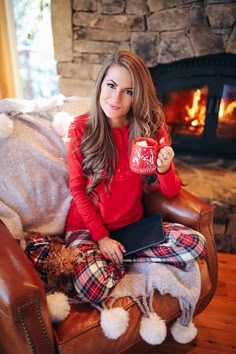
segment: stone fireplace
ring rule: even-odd
[[[234,0],[95,0],[51,0],[52,14],[52,25],[55,53],[59,78],[59,90],[66,95],[76,95],[85,96],[90,95],[98,71],[105,58],[119,49],[131,50],[141,56],[150,69],[160,64],[172,63],[183,59],[198,57],[220,53],[229,53],[236,54],[236,4]]]
[[[232,158],[235,153],[235,107],[227,129],[225,126],[226,115],[219,123],[219,112],[223,99],[227,105],[235,101],[236,16],[236,4],[234,0],[73,0],[51,0],[54,49],[59,79],[59,91],[66,96],[90,96],[98,71],[107,56],[121,49],[133,51],[142,57],[152,73],[159,98],[163,103],[167,112],[174,146],[176,153],[176,164],[186,188],[215,207],[215,234],[218,250],[236,253],[236,166]],[[186,106],[193,111],[193,104],[197,100],[205,109],[203,121],[199,112],[197,125],[191,117],[183,123],[186,113],[181,114],[182,108]],[[181,92],[181,106],[178,113],[178,123],[175,116],[171,115],[174,105],[172,100],[179,96]],[[204,161],[199,155],[199,145],[203,153],[214,157]],[[220,65],[212,66],[210,60],[225,58]],[[182,153],[188,153],[186,159],[182,158]],[[212,71],[216,80],[212,83]],[[225,162],[222,158],[227,156],[229,160]],[[209,69],[200,72],[200,67]],[[223,143],[226,135],[228,144]],[[195,153],[196,157],[193,163],[192,158]]]

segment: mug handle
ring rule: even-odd
[[[161,143],[163,144],[158,144],[157,147],[157,155],[161,149],[166,146],[170,146],[170,145],[166,143]]]

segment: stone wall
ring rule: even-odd
[[[90,95],[98,71],[105,58],[114,52],[121,49],[130,50],[140,55],[150,68],[160,63],[167,63],[186,58],[224,52],[236,53],[236,5],[235,0],[120,0],[51,0],[52,12],[52,25],[55,53],[59,77],[59,91],[65,95],[76,95],[85,96]]]

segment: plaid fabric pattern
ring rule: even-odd
[[[184,268],[188,262],[199,259],[205,259],[207,255],[205,238],[198,232],[180,224],[163,222],[163,225],[166,236],[166,242],[157,246],[135,254],[131,257],[125,257],[123,265],[118,266],[104,259],[99,250],[97,242],[93,240],[91,235],[88,230],[72,231],[66,233],[65,242],[67,247],[74,248],[79,248],[84,255],[83,261],[76,267],[71,275],[72,284],[68,285],[68,291],[70,296],[80,302],[96,303],[105,300],[109,294],[111,289],[120,281],[125,274],[125,267],[132,262],[157,262],[169,264],[180,268]],[[49,252],[53,241],[47,237],[37,237],[28,241],[26,249],[26,254],[31,260],[37,270],[46,283],[47,274],[43,268],[43,264]]]
[[[72,274],[72,279],[75,290],[73,296],[75,298],[80,302],[96,303],[105,300],[114,286],[120,281],[125,274],[125,270],[123,265],[114,265],[112,262],[105,260],[100,251],[97,242],[94,242],[90,234],[87,230],[68,232],[66,235],[66,245],[71,248],[75,248],[79,247],[80,251],[84,254],[83,262],[79,264]]]
[[[49,253],[52,242],[48,236],[38,235],[37,236],[33,235],[32,236],[28,237],[27,246],[26,244],[25,252],[28,257],[39,274],[41,279],[44,283],[44,284],[47,289],[48,283],[47,271],[44,268],[44,263]]]
[[[163,225],[164,232],[166,236],[166,242],[155,247],[152,247],[146,250],[138,252],[133,256],[128,258],[125,258],[125,262],[153,262],[164,263],[172,265],[179,268],[184,268],[188,262],[199,259],[205,259],[207,256],[206,241],[202,234],[194,230],[177,223],[170,223],[164,222]]]

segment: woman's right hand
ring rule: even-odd
[[[126,252],[126,251],[123,245],[119,242],[107,236],[99,240],[98,243],[100,251],[104,257],[104,258],[109,260],[117,264],[122,264],[123,262],[123,253]]]

